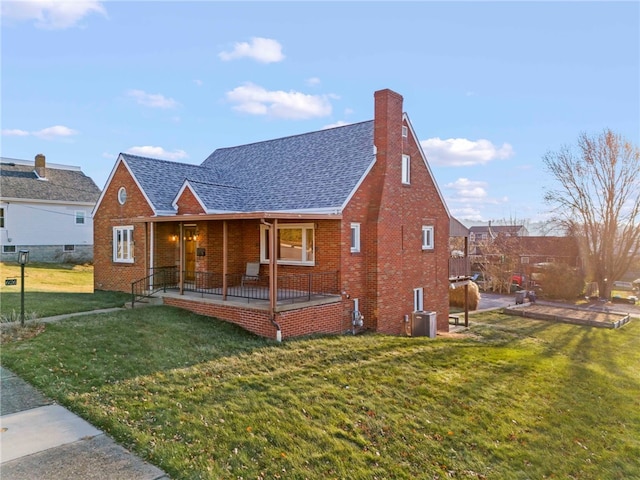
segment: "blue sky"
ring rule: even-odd
[[[608,127],[638,145],[640,134],[640,2],[189,2],[59,1],[2,1],[1,6],[1,156],[27,160],[42,152],[50,163],[79,165],[102,189],[120,151],[199,165],[214,149],[303,133],[373,118],[373,92],[387,87],[403,95],[405,107],[452,214],[467,222],[514,219],[535,222],[547,217],[542,193],[552,182],[540,159],[545,153],[576,142],[579,133],[598,133]]]

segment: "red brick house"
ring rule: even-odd
[[[391,334],[411,333],[412,311],[435,312],[438,331],[448,331],[449,247],[450,215],[407,115],[403,111],[403,97],[389,89],[375,92],[374,120],[274,140],[216,150],[199,166],[120,154],[94,211],[95,288],[161,296],[164,303],[233,322],[259,335],[278,338],[318,333],[339,333],[364,329]],[[259,272],[247,272],[250,264],[259,265]]]

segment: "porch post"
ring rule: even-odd
[[[153,288],[154,276],[153,277],[154,255],[155,231],[155,223],[151,222],[147,222],[146,224],[149,231],[149,253],[148,257],[149,261],[148,266],[148,273],[151,277],[150,283],[150,287]]]
[[[227,280],[228,258],[228,228],[227,221],[223,219],[223,262],[222,269],[223,267],[222,276],[223,274],[222,283],[222,294],[223,300],[227,300],[227,287],[228,289]]]
[[[269,258],[270,261],[269,266],[269,286],[270,308],[271,314],[275,315],[277,303],[277,244],[276,246],[277,238],[277,233],[278,223],[277,219],[274,219],[269,231],[270,241],[270,248],[271,250]]]
[[[178,266],[179,270],[179,294],[182,295],[184,294],[184,274],[183,269],[184,253],[183,230],[183,224],[184,223],[180,222],[179,227],[179,262]]]

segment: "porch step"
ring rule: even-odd
[[[137,308],[146,306],[159,305],[163,304],[162,298],[156,297],[144,297],[144,298],[136,300],[134,308]],[[132,302],[125,302],[124,307],[129,309],[132,308]]]

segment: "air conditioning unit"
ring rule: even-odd
[[[431,338],[436,338],[437,324],[436,320],[437,316],[435,312],[416,311],[412,313],[411,321],[412,319],[411,331],[412,336],[427,336]]]

